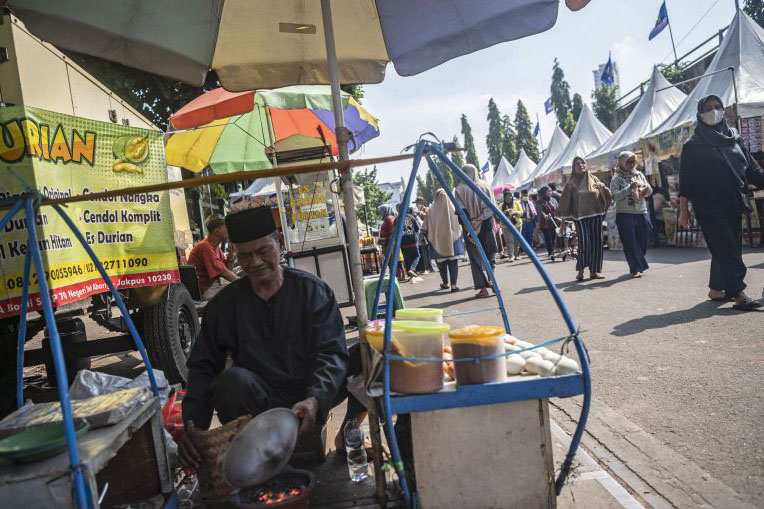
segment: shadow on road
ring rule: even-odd
[[[718,315],[732,315],[744,313],[746,312],[735,310],[730,307],[719,309],[727,303],[724,303],[705,300],[688,309],[672,311],[662,314],[647,315],[616,325],[611,333],[612,335],[621,337],[635,335],[651,329],[659,329],[675,325],[693,322],[696,320]]]
[[[626,274],[613,279],[595,280],[586,280],[581,282],[574,280],[561,283],[554,285],[560,290],[564,292],[573,292],[585,290],[590,290],[609,287],[617,283],[631,279],[630,275]],[[547,287],[545,286],[540,286],[524,288],[516,292],[515,295],[520,295],[532,293],[540,291],[547,291]]]
[[[750,269],[764,269],[764,262],[754,265],[747,267]]]

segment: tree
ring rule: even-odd
[[[461,119],[461,132],[464,137],[464,146],[467,150],[466,155],[466,163],[472,164],[479,169],[480,167],[475,148],[471,127],[465,114],[462,114]]]
[[[615,127],[615,113],[617,106],[617,98],[618,86],[603,85],[599,89],[592,92],[592,97],[594,101],[593,105],[593,109],[596,117],[609,129],[613,131]]]
[[[579,93],[574,93],[572,100],[572,115],[576,122],[577,122],[580,116],[581,112],[583,108],[583,102],[582,97]]]
[[[748,15],[761,26],[764,27],[764,0],[745,0],[743,10]]]
[[[509,161],[515,161],[518,156],[516,133],[511,120],[507,114],[502,117],[501,130],[502,134],[501,155]]]
[[[570,119],[574,117],[568,113],[572,113],[573,106],[570,95],[570,87],[568,83],[565,79],[564,72],[560,66],[558,61],[555,57],[553,67],[552,81],[550,89],[552,102],[555,108],[555,113],[561,128],[569,137],[575,128],[575,121],[571,124]]]
[[[536,138],[533,135],[533,126],[526,108],[521,100],[518,100],[514,125],[515,125],[517,141],[517,150],[523,149],[526,153],[535,163],[540,159],[539,150]]]
[[[362,85],[341,85],[341,90],[345,92],[350,94],[360,105],[364,96],[364,91]]]
[[[361,206],[356,209],[357,216],[363,223],[371,226],[377,222],[378,218],[377,208],[391,198],[392,193],[387,193],[381,190],[377,178],[377,167],[375,166],[370,170],[366,169],[362,171],[355,172],[352,179],[354,185],[360,187],[364,190],[365,198],[365,206]]]
[[[200,95],[219,86],[216,74],[212,72],[208,73],[207,79],[203,87],[195,87],[167,78],[88,55],[72,52],[65,52],[67,56],[103,83],[118,96],[124,100],[134,108],[142,113],[154,124],[162,129],[167,129],[169,117],[183,106]]]
[[[501,114],[493,98],[490,98],[488,105],[488,113],[487,117],[488,123],[488,133],[486,137],[486,144],[488,151],[489,160],[495,170],[499,163],[502,153],[502,140],[503,136],[502,127],[502,119]]]

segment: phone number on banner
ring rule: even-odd
[[[163,269],[174,268],[176,261],[174,253],[161,253],[142,256],[127,256],[103,259],[101,262],[104,268],[110,276],[122,275],[126,274],[144,272],[151,269]],[[89,260],[78,262],[51,266],[45,270],[45,277],[50,287],[54,289],[66,285],[89,279],[99,275],[98,270],[93,262]],[[0,280],[0,287],[15,294],[19,294],[23,286],[23,273],[11,274]],[[30,290],[36,289],[38,282],[38,274],[32,269],[30,285]]]

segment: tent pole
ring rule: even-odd
[[[368,320],[360,250],[358,239],[359,232],[352,181],[352,172],[350,168],[344,168],[339,171],[345,211],[347,230],[351,238],[347,240],[351,277],[355,294],[354,298],[361,346],[364,380],[368,380],[370,375],[371,353],[366,338],[366,324]],[[321,0],[322,15],[328,67],[335,120],[339,160],[344,161],[349,159],[347,146],[348,136],[344,123],[337,57],[330,0]],[[366,405],[373,448],[373,458],[376,495],[382,506],[386,505],[385,478],[381,468],[382,449],[379,422],[374,401],[367,397]]]

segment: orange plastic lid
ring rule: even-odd
[[[494,344],[497,340],[497,336],[501,336],[505,334],[504,328],[497,326],[487,326],[472,325],[453,330],[449,333],[449,337],[453,342],[462,343],[481,343]]]

